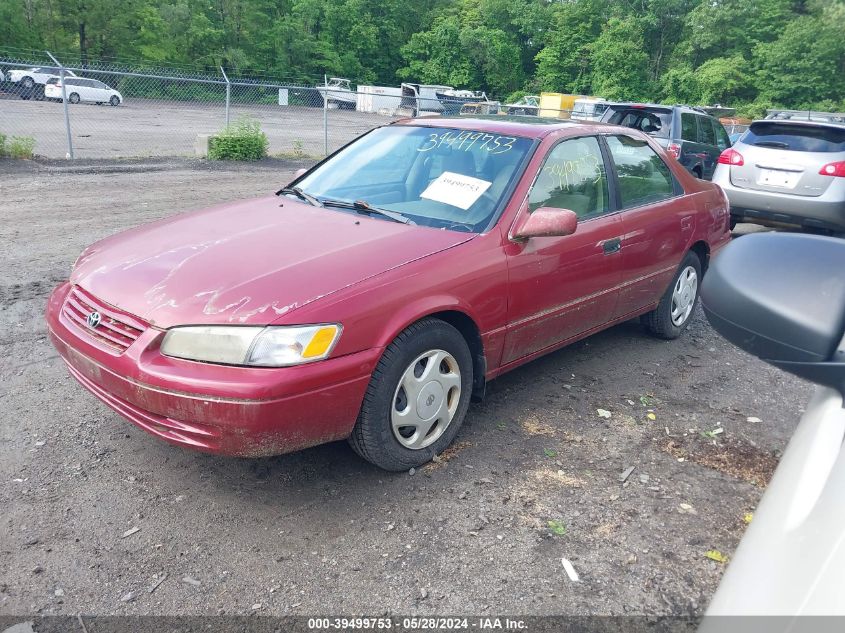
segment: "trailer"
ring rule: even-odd
[[[402,91],[401,87],[392,87],[363,85],[357,87],[356,106],[356,110],[360,112],[393,115],[399,110],[402,95]]]

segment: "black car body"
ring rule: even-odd
[[[729,136],[719,121],[702,110],[694,107],[677,105],[671,106],[655,104],[613,103],[608,106],[601,121],[638,129],[650,135],[671,154],[676,157],[687,170],[698,178],[711,179],[720,154],[732,145]]]

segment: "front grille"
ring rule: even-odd
[[[110,351],[121,353],[127,349],[143,332],[147,328],[144,323],[114,308],[105,305],[75,285],[70,291],[65,301],[62,313],[69,322],[81,334],[94,340]],[[89,326],[87,321],[90,314],[95,312],[99,313],[101,317],[100,324],[93,328]]]

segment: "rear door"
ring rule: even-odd
[[[730,178],[733,185],[740,188],[810,197],[822,196],[835,179],[818,173],[824,165],[845,159],[845,127],[820,123],[805,123],[774,121],[759,121],[751,124],[749,130],[735,147],[742,157],[742,165],[730,164]]]
[[[524,213],[543,207],[570,209],[579,216],[576,232],[566,237],[540,237],[508,245],[509,285],[509,324],[503,356],[504,364],[557,345],[587,331],[593,330],[612,320],[615,310],[621,263],[620,246],[620,222],[612,203],[606,165],[599,140],[595,135],[562,140],[551,148],[532,185]]]
[[[606,139],[612,164],[611,178],[615,180],[622,227],[621,249],[622,257],[621,285],[615,310],[615,318],[636,314],[655,305],[667,287],[686,250],[694,229],[695,215],[694,206],[679,203],[683,192],[666,163],[643,139],[622,135],[608,135]]]

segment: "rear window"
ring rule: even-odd
[[[839,128],[793,124],[777,122],[754,122],[741,140],[743,144],[795,151],[828,153],[845,152],[845,127]]]
[[[671,129],[671,111],[667,110],[646,108],[626,108],[622,109],[610,108],[611,113],[605,116],[604,120],[610,123],[640,130],[656,138],[669,138]]]

